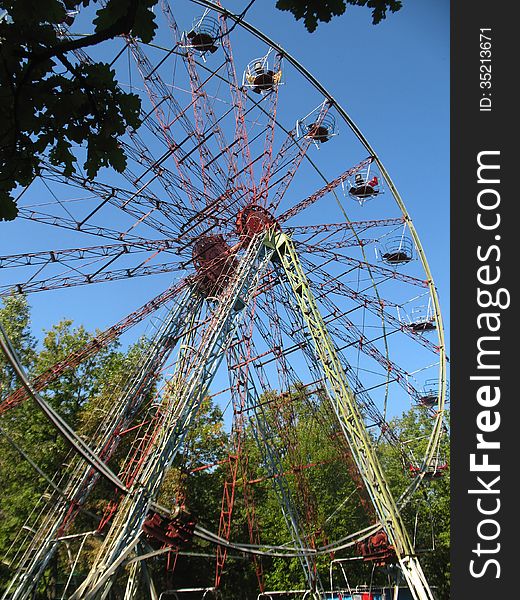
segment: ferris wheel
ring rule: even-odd
[[[247,552],[253,556],[260,594],[265,593],[261,557],[297,558],[306,579],[305,597],[326,598],[327,585],[316,566],[319,559],[343,551],[375,565],[398,564],[414,599],[433,598],[400,513],[426,481],[442,476],[448,468],[441,451],[447,382],[443,324],[436,288],[413,221],[379,157],[339,103],[298,61],[249,23],[209,0],[177,2],[173,9],[163,0],[157,13],[158,31],[153,43],[145,44],[128,36],[111,42],[105,49],[122,89],[140,95],[143,124],[120,137],[129,161],[122,174],[103,169],[94,179],[81,171],[84,148],[77,147],[77,173],[66,174],[48,160],[36,180],[19,194],[19,218],[27,224],[29,250],[0,258],[3,278],[0,294],[43,294],[65,306],[72,287],[90,286],[101,314],[103,304],[116,302],[109,287],[138,284],[145,301],[78,350],[2,400],[0,411],[5,414],[121,337],[137,339],[146,325],[148,339],[137,365],[122,383],[113,402],[87,440],[69,438],[73,447],[65,466],[13,548],[13,578],[4,598],[28,599],[62,540],[75,539],[77,554],[63,592],[63,598],[104,598],[121,568],[129,572],[125,598],[137,598],[146,575],[146,563],[165,553],[174,558],[196,536],[215,546],[214,569],[201,595],[217,594],[230,551]],[[171,463],[181,455],[194,474],[217,466],[190,460],[188,438],[208,397],[221,408],[229,439],[221,487],[221,511],[214,518],[194,513],[182,492],[166,507],[157,500]],[[123,444],[125,453],[109,476],[114,489],[93,531],[80,531],[77,522],[95,486],[108,472],[102,470]],[[286,528],[272,537],[255,505],[255,485],[271,489]],[[423,439],[414,452],[391,421],[412,407],[423,415]],[[327,538],[327,522],[356,503],[367,515],[363,527],[346,524],[340,540]],[[392,452],[408,475],[408,486],[394,499],[386,477],[384,453]],[[330,462],[342,465],[345,480],[333,497],[322,498],[315,481],[325,476]],[[71,576],[88,539],[94,534],[102,539],[81,582]],[[313,435],[327,439],[327,453],[312,452],[296,430],[296,422],[306,422]],[[246,507],[247,526],[238,533],[232,522],[236,503]],[[31,238],[48,239],[48,247],[33,251]],[[196,589],[187,580],[174,594]],[[78,52],[77,61],[91,60]]]

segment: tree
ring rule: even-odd
[[[311,394],[302,384],[295,384],[289,393],[265,392],[260,401],[265,407],[257,423],[250,423],[246,431],[248,442],[245,448],[250,479],[254,482],[250,487],[254,499],[255,511],[260,528],[260,538],[265,543],[284,546],[293,536],[288,514],[298,525],[299,536],[306,547],[322,546],[341,539],[348,533],[362,529],[370,524],[371,516],[367,514],[359,498],[358,483],[354,480],[349,462],[351,455],[327,395],[323,390]],[[266,589],[304,589],[307,584],[300,558],[263,558],[263,570]],[[322,582],[327,582],[329,574],[330,554],[317,556],[315,566]],[[366,566],[360,563],[350,563],[349,570],[353,580],[364,581],[366,577]],[[270,446],[270,455],[275,457],[276,466],[269,460],[262,445]],[[253,430],[259,428],[265,432],[265,437],[253,434]],[[244,522],[245,516],[239,513],[237,520]],[[256,438],[262,439],[261,447],[256,446]],[[281,494],[281,484],[286,492]]]
[[[101,43],[120,35],[130,34],[147,43],[152,40],[156,26],[152,9],[158,0],[109,0],[96,11],[91,33],[84,37],[69,38],[63,28],[63,24],[71,24],[72,14],[78,6],[88,7],[90,0],[0,0],[0,124],[0,220],[13,220],[18,212],[12,192],[16,187],[29,185],[42,169],[45,153],[52,165],[62,168],[66,175],[75,173],[77,157],[72,150],[73,144],[85,143],[86,153],[83,166],[88,177],[94,177],[102,166],[110,166],[121,173],[127,164],[125,154],[117,139],[129,127],[139,127],[140,100],[137,95],[123,92],[118,86],[114,71],[107,63],[83,61],[77,51]]]
[[[327,396],[319,391],[311,395],[302,385],[296,385],[287,393],[268,392],[261,397],[262,416],[245,424],[231,538],[248,542],[248,508],[244,499],[244,489],[254,504],[262,543],[285,544],[290,537],[280,506],[276,473],[265,454],[263,444],[270,444],[293,500],[291,504],[306,544],[322,545],[343,538],[346,533],[362,529],[374,520],[361,499],[362,492],[348,460],[348,450]],[[69,449],[30,400],[5,414],[0,421],[0,556],[5,557],[18,532],[32,524],[27,519],[48,484],[1,431],[3,431],[36,462],[46,475],[59,474]],[[216,531],[221,508],[223,482],[229,478],[230,457],[236,453],[225,427],[222,411],[211,398],[205,398],[195,420],[162,484],[157,504],[169,508],[182,501],[201,526]],[[48,386],[42,394],[90,444],[96,437],[96,429],[120,392],[126,377],[139,365],[147,340],[142,340],[125,352],[110,347]],[[410,533],[416,529],[416,544],[427,579],[440,599],[449,598],[449,479],[445,477],[426,481],[420,493],[403,509],[403,517]],[[65,319],[46,332],[38,350],[30,333],[30,312],[26,300],[19,295],[5,298],[0,318],[31,377],[87,341],[92,335]],[[161,556],[149,565],[161,590],[190,585],[212,585],[215,565],[214,546],[195,538],[189,552],[208,556],[180,555],[170,582]],[[393,420],[393,429],[416,457],[423,456],[432,419],[428,411],[417,407]],[[223,591],[236,598],[255,597],[256,575],[251,561],[230,551],[222,583]],[[264,579],[270,589],[300,588],[306,585],[298,558],[268,558],[263,560]],[[378,451],[395,498],[410,484],[410,474],[396,448],[382,439]],[[70,568],[66,546],[60,547],[47,569],[34,598],[60,598],[60,583]],[[100,479],[84,507],[91,513],[102,514],[108,499],[113,498],[113,486]],[[89,538],[74,570],[79,579],[86,574],[100,543],[100,538]],[[129,428],[109,463],[116,473],[128,452],[129,444],[140,436],[139,428]],[[372,580],[371,564],[355,560],[347,565],[351,584]],[[80,513],[68,533],[94,530],[98,524],[89,513]],[[4,362],[0,364],[0,384],[9,391],[17,384]],[[323,580],[327,581],[330,555],[319,556],[316,566]],[[0,562],[0,589],[9,579],[8,569]],[[441,455],[449,462],[448,439],[442,442]],[[146,421],[146,405],[135,417],[136,424]],[[336,558],[353,556],[354,548],[336,553]],[[269,437],[259,445],[261,423]],[[373,581],[376,586],[385,582],[379,570]],[[435,524],[434,551],[430,524]],[[113,597],[123,597],[119,587]],[[70,550],[79,551],[79,540]]]
[[[30,399],[17,407],[6,412],[0,419],[0,537],[0,557],[8,561],[17,550],[22,548],[24,536],[34,523],[30,520],[40,512],[34,510],[48,488],[47,476],[59,483],[64,460],[69,450],[68,446]],[[35,341],[30,334],[30,310],[25,298],[19,295],[4,298],[4,305],[0,310],[0,319],[15,349],[30,377],[35,376],[93,337],[82,327],[73,327],[71,321],[64,320],[45,332],[40,349],[36,348]],[[88,404],[104,393],[104,389],[112,387],[114,378],[123,370],[113,367],[125,362],[119,358],[122,354],[111,348],[107,348],[85,361],[74,371],[70,371],[49,385],[41,394],[74,428],[82,424],[80,417]],[[53,598],[59,572],[60,556],[56,555],[44,576],[45,598]],[[0,354],[0,391],[9,393],[18,387],[18,381]],[[0,590],[12,574],[2,567],[0,574]],[[98,413],[91,413],[91,419],[99,418]]]
[[[372,20],[374,24],[377,24],[386,18],[387,9],[394,13],[402,8],[402,2],[399,0],[277,0],[276,7],[281,10],[291,12],[297,20],[303,19],[305,27],[309,32],[313,32],[317,27],[319,21],[325,22],[329,22],[333,16],[338,16],[344,14],[348,4],[356,6],[367,6],[372,9]]]
[[[3,305],[0,309],[0,322],[14,347],[17,351],[20,360],[23,366],[29,370],[33,368],[36,356],[35,349],[36,342],[29,330],[30,314],[30,310],[25,297],[20,295],[11,295],[3,298]],[[15,390],[19,384],[14,372],[2,353],[0,353],[0,397],[5,397]]]

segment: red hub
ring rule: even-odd
[[[239,211],[236,220],[236,230],[241,242],[231,248],[221,234],[207,235],[201,237],[194,243],[192,255],[200,290],[207,295],[218,295],[227,285],[239,264],[235,254],[239,249],[256,235],[270,228],[278,226],[274,217],[263,207],[253,203]]]
[[[236,224],[237,231],[242,241],[246,241],[250,239],[255,235],[261,232],[277,225],[276,219],[263,207],[255,204],[251,204],[242,209],[237,215]]]

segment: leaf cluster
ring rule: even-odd
[[[399,0],[277,0],[276,7],[283,11],[290,11],[294,16],[296,20],[303,19],[306,29],[310,32],[315,32],[319,22],[330,22],[332,17],[344,14],[348,4],[355,6],[366,6],[372,9],[372,20],[373,24],[378,24],[385,18],[388,10],[395,12],[401,9],[403,3]]]
[[[135,94],[123,92],[118,86],[114,69],[107,63],[90,61],[80,51],[84,48],[102,43],[122,35],[132,35],[148,43],[153,37],[156,26],[152,9],[157,0],[109,0],[97,10],[91,24],[91,33],[73,38],[65,27],[74,20],[75,13],[89,6],[92,0],[40,0],[36,3],[29,0],[0,0],[0,126],[0,220],[13,220],[17,214],[15,195],[17,188],[29,185],[45,166],[47,161],[67,175],[76,171],[79,157],[74,151],[75,146],[83,144],[85,152],[81,165],[90,179],[103,167],[112,167],[120,173],[126,167],[126,156],[118,140],[128,127],[135,128],[140,124],[140,98]]]

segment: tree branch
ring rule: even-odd
[[[127,13],[116,21],[110,26],[103,30],[87,36],[73,40],[67,40],[45,50],[40,52],[33,53],[32,59],[37,63],[68,52],[98,44],[113,38],[119,35],[129,34],[135,22],[139,0],[129,0]]]

